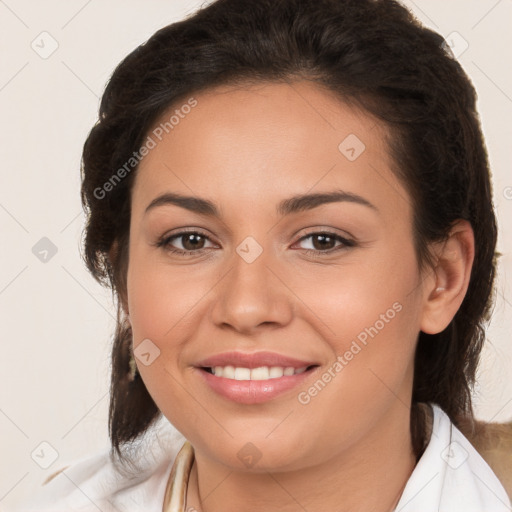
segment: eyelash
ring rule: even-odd
[[[341,242],[342,245],[328,250],[302,249],[307,254],[316,257],[322,257],[347,248],[356,246],[356,241],[342,237],[336,233],[325,231],[316,231],[308,234],[300,238],[297,243],[307,239],[316,235],[323,235]],[[164,248],[166,251],[183,256],[200,254],[207,249],[188,250],[176,249],[170,245],[171,241],[191,234],[200,236],[210,240],[207,235],[199,231],[185,231],[169,236],[164,236],[159,239],[155,245],[160,248]]]

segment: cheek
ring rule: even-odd
[[[331,269],[322,276],[318,274],[308,293],[308,305],[313,312],[309,319],[322,334],[332,352],[332,362],[338,365],[332,367],[333,385],[329,384],[330,391],[326,393],[316,403],[320,409],[330,403],[336,403],[354,409],[378,407],[379,400],[383,403],[394,394],[406,393],[407,388],[404,384],[410,377],[421,314],[421,291],[414,249],[404,244],[399,257],[392,246],[359,263],[335,270]]]
[[[166,265],[160,258],[134,247],[130,257],[130,262],[127,279],[128,297],[128,303],[134,334],[134,340],[135,344],[146,338],[154,339],[156,343],[172,343],[172,339],[180,339],[172,333],[182,332],[192,319],[195,309],[207,294],[210,287],[206,269],[200,275],[189,268],[183,267]]]
[[[400,256],[395,255],[395,249],[391,245],[378,251],[359,252],[341,265],[320,267],[316,270],[313,277],[295,276],[291,285],[304,300],[311,312],[308,321],[318,326],[337,353],[343,353],[354,339],[359,339],[362,343],[374,337],[385,338],[389,337],[388,344],[399,344],[403,337],[410,338],[420,324],[417,318],[421,303],[418,271],[415,256],[412,248],[405,247]]]
[[[147,366],[141,357],[137,362],[138,369],[147,389],[160,410],[179,428],[194,421],[194,410],[188,410],[187,414],[177,413],[174,404],[186,404],[188,397],[182,385],[176,384],[181,377],[177,378],[181,355],[192,331],[195,307],[208,289],[202,285],[205,281],[192,278],[187,270],[169,266],[155,261],[155,256],[142,248],[132,247],[130,255],[130,261],[127,278],[128,304],[133,334],[133,344],[136,357],[138,345],[148,347],[152,356],[157,355]],[[148,344],[146,340],[150,340],[152,344]]]
[[[324,431],[330,445],[353,442],[371,426],[377,424],[386,410],[398,402],[409,403],[412,386],[414,353],[419,322],[419,293],[411,292],[417,282],[416,267],[412,265],[406,270],[401,264],[399,274],[379,274],[370,269],[357,275],[339,275],[334,286],[329,280],[321,281],[323,293],[316,288],[317,311],[320,319],[316,319],[317,330],[321,329],[332,353],[332,362],[309,388],[301,389],[298,398],[300,405],[295,417],[297,425],[301,417],[314,430]],[[395,265],[390,262],[389,266],[381,265],[380,270],[394,269]],[[399,280],[393,275],[401,275]]]

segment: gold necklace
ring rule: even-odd
[[[186,440],[176,457],[167,483],[162,512],[185,512],[185,507],[188,484],[189,477],[194,460],[194,450],[190,442]]]

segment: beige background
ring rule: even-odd
[[[52,0],[46,1],[0,0],[0,141],[0,221],[2,241],[0,273],[1,354],[0,441],[0,510],[8,510],[52,472],[78,458],[108,447],[107,424],[110,340],[115,321],[109,291],[101,289],[86,271],[78,249],[84,220],[79,199],[79,163],[82,144],[95,119],[102,90],[116,63],[159,28],[181,18],[205,2],[194,0],[109,0]],[[512,194],[511,153],[512,77],[510,64],[512,43],[512,2],[508,0],[418,0],[405,2],[422,21],[453,42],[460,61],[475,84],[493,172],[495,200],[500,224],[499,250],[503,253],[498,284],[498,299],[484,354],[476,403],[479,418],[496,421],[512,418],[512,345],[509,334],[512,329],[512,293],[509,276],[512,271]],[[44,264],[31,251],[44,236],[51,240],[58,252]],[[51,56],[43,55],[55,45],[59,45]],[[46,470],[34,462],[52,463]]]

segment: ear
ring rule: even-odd
[[[436,334],[441,332],[449,325],[463,301],[469,285],[474,256],[474,235],[473,230],[469,222],[465,220],[458,220],[452,227],[447,240],[432,247],[435,255],[436,265],[430,278],[426,280],[424,303],[421,319],[420,330],[428,334]]]
[[[115,266],[120,264],[119,259],[119,243],[116,238],[112,244],[107,254],[110,265],[114,268]],[[127,297],[122,290],[118,290],[118,294],[121,306],[125,314],[128,321],[130,321],[129,316],[128,302]],[[126,286],[123,287],[126,288]]]

